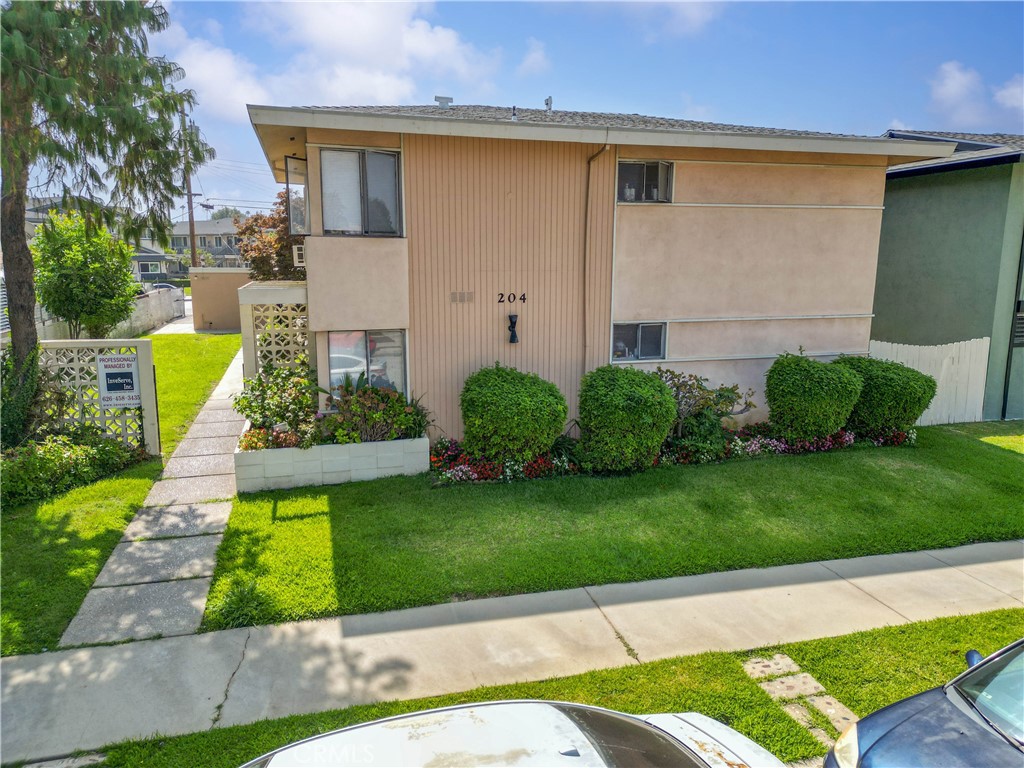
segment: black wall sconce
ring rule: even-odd
[[[509,343],[515,344],[520,342],[517,334],[516,327],[519,315],[515,314],[508,315],[509,322],[508,329],[510,334],[509,339]]]

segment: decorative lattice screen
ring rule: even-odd
[[[306,304],[253,304],[252,309],[253,322],[256,344],[256,351],[259,368],[271,363],[278,367],[288,367],[296,365],[302,359],[308,361],[308,314]]]
[[[101,354],[139,354],[139,345],[133,344],[93,342],[94,346],[79,342],[72,342],[67,346],[59,346],[60,342],[43,342],[40,349],[40,365],[55,379],[54,383],[63,391],[73,395],[61,421],[66,424],[84,424],[97,426],[106,434],[131,447],[146,446],[151,453],[159,452],[159,441],[155,452],[152,447],[159,436],[152,435],[147,445],[144,433],[143,408],[119,409],[102,409],[99,404],[100,393],[97,377],[97,356]],[[140,372],[144,375],[143,360],[140,354]]]

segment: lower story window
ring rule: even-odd
[[[613,332],[612,360],[656,360],[665,358],[665,323],[635,323],[631,324],[615,324]]]
[[[330,368],[330,388],[342,386],[347,378],[354,384],[363,375],[370,386],[394,389],[406,395],[405,330],[374,330],[370,331],[337,331],[328,333],[328,341]]]
[[[140,274],[152,274],[161,273],[160,264],[156,262],[139,262],[139,266]]]

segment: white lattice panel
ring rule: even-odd
[[[308,312],[306,304],[253,304],[252,309],[252,318],[258,364],[262,367],[269,364],[279,367],[290,367],[296,365],[301,359],[308,360],[309,354]]]
[[[97,426],[106,434],[131,447],[145,446],[150,454],[159,454],[159,427],[156,415],[156,397],[152,366],[151,341],[132,341],[107,340],[103,341],[48,341],[40,344],[40,364],[55,376],[60,387],[74,395],[62,421],[67,424],[85,424]],[[140,408],[122,409],[103,409],[99,404],[100,397],[97,370],[97,357],[102,354],[138,354],[144,407]]]

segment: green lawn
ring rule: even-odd
[[[1024,424],[1014,421],[966,430],[960,426],[920,428],[917,448],[864,448],[825,454],[737,461],[717,465],[665,467],[627,478],[573,478],[505,484],[487,484],[434,488],[425,476],[245,495],[236,501],[218,558],[204,628],[389,610],[477,597],[511,594],[956,545],[1024,537],[1020,502],[1024,488],[1024,456],[983,442],[980,437],[1020,435]]]
[[[861,716],[889,703],[946,682],[965,668],[964,653],[971,647],[988,654],[1024,635],[1024,610],[1017,609],[931,621],[742,653],[709,653],[531,683],[480,688],[462,693],[414,700],[376,704],[207,731],[185,736],[124,743],[105,748],[109,768],[158,768],[200,764],[208,768],[233,767],[287,743],[341,727],[413,711],[477,701],[534,698],[581,702],[638,714],[697,711],[721,720],[758,742],[786,762],[824,754],[824,749],[746,676],[741,665],[747,657],[782,651],[825,685],[826,689]]]
[[[160,460],[152,460],[100,481],[54,498],[3,510],[0,531],[0,577],[3,589],[0,599],[0,652],[4,655],[38,652],[55,646],[132,517],[144,501],[162,467]],[[161,335],[153,337],[163,453],[168,456],[240,347],[240,336]]]

